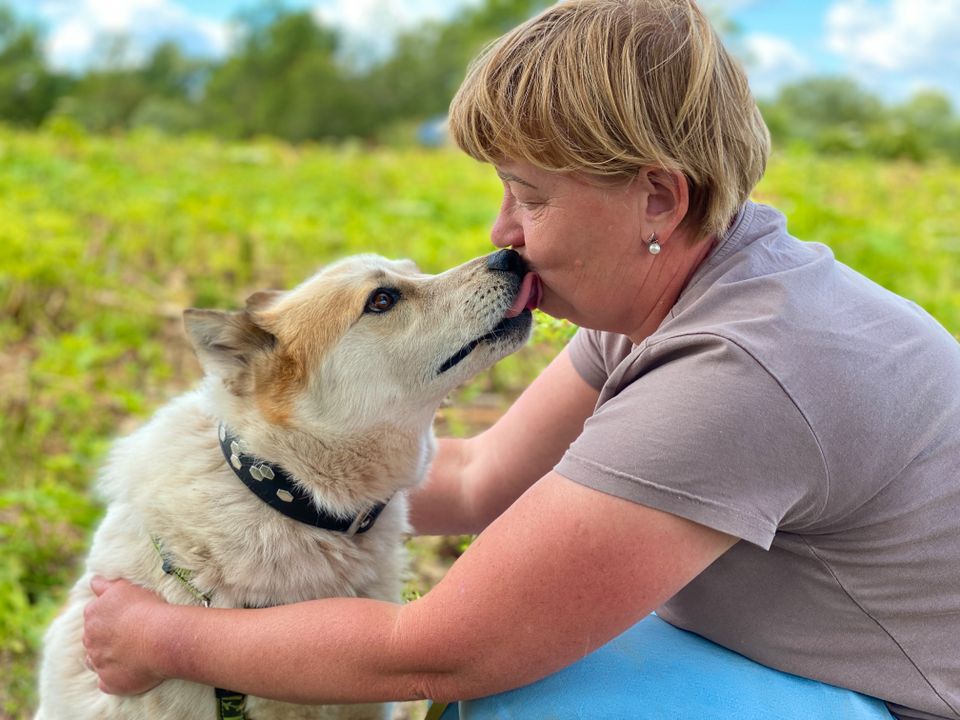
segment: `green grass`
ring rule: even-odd
[[[903,162],[886,163],[860,158],[829,160],[817,156],[798,155],[775,159],[754,197],[774,205],[787,215],[791,233],[804,240],[815,240],[831,246],[838,258],[882,285],[919,303],[955,334],[960,333],[960,203],[957,199],[960,166],[947,164],[919,166]]]
[[[181,335],[180,312],[185,306],[237,306],[250,291],[295,284],[324,262],[348,253],[368,251],[413,258],[430,273],[490,251],[486,234],[499,202],[499,183],[490,169],[452,151],[293,147],[271,141],[229,144],[203,138],[169,139],[147,133],[113,138],[86,136],[65,124],[39,135],[0,130],[0,568],[0,718],[27,718],[34,703],[34,668],[42,631],[61,604],[100,511],[88,488],[110,440],[134,426],[164,400],[193,383],[199,371]],[[786,211],[794,235],[831,244],[840,259],[927,308],[954,333],[960,332],[960,204],[955,201],[960,169],[949,165],[927,167],[796,155],[776,158],[756,195]],[[462,390],[442,416],[442,432],[463,433],[483,424],[530,380],[570,330],[543,317],[533,347],[509,359]]]

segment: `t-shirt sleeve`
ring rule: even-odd
[[[606,381],[608,374],[605,365],[601,345],[600,332],[579,328],[567,346],[567,352],[575,369],[585,381],[595,389],[600,390]]]
[[[819,445],[803,414],[776,380],[747,352],[731,341],[711,334],[668,339],[645,351],[642,373],[610,398],[604,397],[556,468],[557,473],[586,486],[694,521],[769,549],[776,531],[799,531],[815,521],[826,502],[828,489],[825,467]]]

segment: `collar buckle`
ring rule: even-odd
[[[363,533],[371,527],[377,516],[373,514],[372,509],[368,509],[358,514],[350,525],[346,532],[347,536],[353,536],[359,533]]]

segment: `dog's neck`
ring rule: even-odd
[[[370,505],[352,516],[333,512],[317,504],[312,494],[304,490],[287,470],[275,463],[252,454],[245,442],[221,422],[218,429],[219,443],[225,459],[235,474],[254,495],[278,512],[299,522],[319,528],[349,535],[361,534],[372,528],[389,499]]]

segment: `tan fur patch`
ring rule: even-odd
[[[293,403],[311,371],[317,367],[325,355],[343,336],[361,313],[366,290],[347,283],[325,278],[317,282],[308,284],[285,296],[268,309],[255,314],[257,323],[271,332],[278,340],[277,351],[254,368],[254,391],[258,406],[270,422],[286,427],[293,412]]]
[[[303,367],[294,357],[287,355],[272,355],[254,368],[254,394],[257,405],[268,422],[283,427],[289,426],[289,422],[292,411],[294,398],[301,387],[306,374]]]

